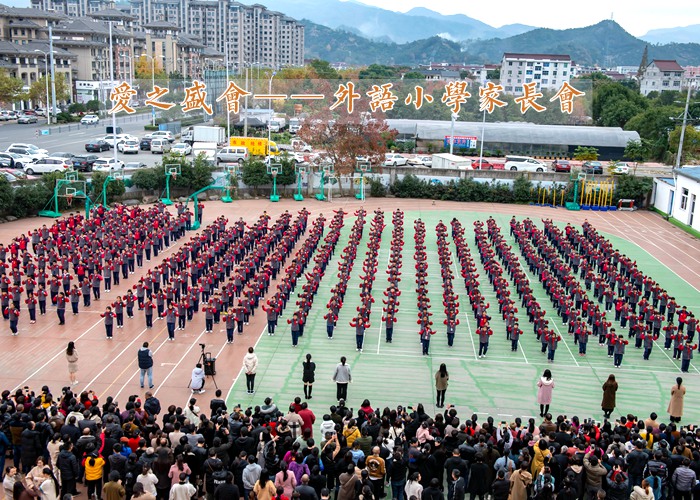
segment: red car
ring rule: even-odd
[[[571,170],[571,162],[568,160],[564,160],[558,159],[552,162],[552,166],[555,172],[570,172]]]
[[[481,164],[477,158],[472,161],[472,169],[489,170],[493,170],[495,169],[500,170],[504,170],[504,163],[493,163],[488,160],[484,159],[481,160]]]

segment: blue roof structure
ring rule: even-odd
[[[692,167],[683,167],[676,170],[678,174],[692,179],[700,183],[700,166],[694,166]]]

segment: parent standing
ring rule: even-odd
[[[254,348],[249,346],[248,352],[245,356],[243,362],[246,377],[247,393],[250,394],[256,393],[254,389],[255,377],[258,365],[258,359],[254,352]]]
[[[303,375],[302,380],[304,384],[304,393],[306,399],[312,399],[312,387],[315,380],[315,374],[316,364],[312,361],[312,357],[310,353],[306,353],[306,361],[302,363],[303,371]]]
[[[616,406],[616,394],[618,387],[614,374],[610,374],[608,378],[602,387],[603,393],[603,397],[601,407],[604,413],[604,418],[609,418],[611,414]]]
[[[78,383],[77,379],[78,364],[77,366],[78,358],[78,354],[73,341],[69,341],[66,352],[66,357],[68,364],[68,368],[71,385],[75,385]]]
[[[347,362],[346,357],[340,357],[340,362],[337,366],[332,380],[336,383],[337,387],[336,400],[347,400],[347,386],[352,380],[350,367],[345,363]]]
[[[680,422],[683,415],[684,399],[686,388],[682,385],[683,379],[680,377],[676,377],[676,384],[671,389],[671,398],[668,405],[667,411],[670,416],[671,422]]]
[[[538,389],[537,398],[540,408],[540,417],[544,417],[548,413],[552,398],[553,389],[555,386],[550,369],[545,369],[542,376],[537,384]]]
[[[439,368],[439,369],[435,374],[435,383],[437,396],[436,407],[439,408],[443,408],[444,406],[445,394],[448,386],[449,376],[445,363],[442,363]]]

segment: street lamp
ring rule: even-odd
[[[35,48],[34,52],[38,52],[43,54],[45,61],[45,72],[46,96],[45,106],[46,110],[47,122],[49,125],[51,122],[51,111],[49,111],[50,104],[49,101],[49,82],[48,65],[49,53]]]
[[[277,72],[273,71],[270,77],[269,82],[268,95],[269,97],[268,102],[268,106],[270,113],[267,126],[268,128],[268,141],[267,145],[268,149],[268,156],[272,155],[270,149],[271,133],[271,124],[273,115],[272,108],[271,98],[272,92],[272,81]]]
[[[163,54],[159,56],[154,56],[147,54],[141,54],[140,57],[146,57],[151,59],[152,65],[152,92],[155,88],[155,63],[156,57],[159,57],[164,58]],[[152,126],[155,126],[155,108],[153,108],[152,115]]]
[[[690,98],[693,88],[693,82],[689,80],[688,84],[688,88],[683,117],[682,127],[680,133],[680,137],[678,149],[674,169],[678,169],[680,166],[682,154],[683,145],[684,137],[688,119]]]

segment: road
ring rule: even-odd
[[[39,124],[18,124],[14,122],[0,122],[0,150],[4,151],[11,143],[30,143],[47,150],[50,154],[56,152],[68,152],[76,154],[85,153],[84,145],[88,140],[106,135],[106,126],[111,126],[111,120],[103,120],[97,125],[82,125],[75,123],[68,125],[56,125],[46,126],[46,120],[40,119]],[[124,133],[130,134],[141,138],[145,134],[144,125],[150,122],[151,116],[146,114],[123,117],[117,118],[117,126],[122,128]],[[149,151],[143,151],[136,154],[124,155],[118,152],[118,158],[125,162],[140,161],[150,167],[160,160],[161,155],[154,155]],[[113,151],[104,152],[97,156],[104,157],[113,157]],[[40,130],[50,130],[50,135],[42,135]]]

